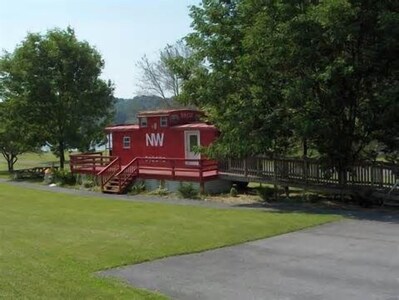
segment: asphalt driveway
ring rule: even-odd
[[[399,300],[399,218],[386,216],[378,220],[346,220],[271,238],[201,253],[168,258],[146,263],[105,271],[102,275],[120,278],[136,287],[157,291],[174,299],[347,299],[374,299]]]

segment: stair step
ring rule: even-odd
[[[102,192],[104,193],[108,193],[117,194],[125,193],[126,188],[134,181],[137,176],[133,174],[125,174],[123,175],[118,176],[120,177],[115,177],[111,178],[103,188]],[[121,182],[122,180],[124,183],[119,189],[119,185]]]

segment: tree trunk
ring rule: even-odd
[[[3,150],[1,152],[4,158],[7,162],[8,172],[11,173],[14,171],[14,165],[17,161],[18,160],[17,155],[11,154]]]
[[[10,173],[12,173],[14,170],[14,163],[12,157],[11,159],[7,159],[8,171]]]
[[[59,144],[59,155],[60,169],[63,170],[64,168],[65,158],[64,151],[65,153],[64,145],[63,141],[60,141]]]
[[[306,158],[308,154],[308,147],[307,138],[303,138],[303,157]]]

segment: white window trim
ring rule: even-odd
[[[140,120],[140,127],[145,128],[148,126],[148,122],[147,117],[141,117]]]
[[[160,127],[168,127],[168,117],[166,116],[161,116],[160,119]],[[165,121],[165,123],[162,122]]]
[[[123,136],[123,149],[130,149],[131,147],[131,140],[130,136]]]

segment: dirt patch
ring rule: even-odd
[[[229,194],[222,194],[218,195],[210,195],[205,197],[204,200],[205,201],[217,202],[222,203],[233,205],[248,204],[257,204],[261,203],[261,200],[258,195],[246,194],[237,194],[239,195],[233,197]]]

